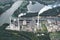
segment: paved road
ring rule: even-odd
[[[12,8],[10,8],[6,11],[0,16],[0,26],[5,23],[9,23],[10,19],[9,21],[9,17],[11,17],[11,16],[20,6],[23,1],[17,1],[10,7]]]

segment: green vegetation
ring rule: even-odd
[[[30,3],[27,1],[23,1],[23,2],[20,7],[16,10],[12,16],[15,17],[19,17],[17,16],[21,13],[25,13],[29,10],[27,10],[27,5]]]
[[[25,18],[30,17],[36,17],[38,14],[38,12],[34,13],[28,13],[25,15],[20,17],[27,17]]]
[[[38,36],[38,39],[41,40],[50,40],[49,34],[47,33],[41,33],[40,35],[42,36]],[[42,35],[43,34],[45,35]]]
[[[5,4],[1,3],[0,4],[0,15],[12,6],[13,2],[8,2],[10,3],[3,3]]]
[[[10,24],[5,24],[7,23],[3,24],[4,25],[0,26],[0,40],[38,40],[34,33],[32,32],[28,32],[20,31],[22,32],[16,31],[9,31],[4,29]]]
[[[22,32],[16,31],[9,31],[4,29],[10,24],[2,24],[4,25],[0,26],[0,40],[38,40],[34,33],[32,32],[26,32],[20,31]]]
[[[48,33],[47,29],[44,23],[42,21],[41,25],[42,23],[42,30],[39,31],[35,33],[33,32],[22,31],[18,32],[20,31],[14,31],[4,29],[10,24],[8,24],[6,23],[1,26],[0,27],[0,40],[59,40],[60,38],[60,32],[52,32]],[[39,34],[39,36],[36,35]],[[42,35],[43,34],[45,35]]]
[[[41,29],[37,31],[39,32],[36,33],[36,35],[39,34],[41,36],[38,36],[38,39],[41,40],[50,40],[50,37],[47,29],[43,21],[41,23]],[[43,34],[43,35],[42,36],[42,34]]]
[[[60,40],[60,32],[49,32],[48,34],[48,31],[44,23],[45,22],[41,22],[42,30],[41,31],[46,34],[48,35],[43,38],[48,37],[45,39],[50,38],[49,40]]]
[[[39,15],[42,16],[56,16],[60,14],[60,7],[57,7],[46,11]]]
[[[60,32],[51,32],[50,35],[51,40],[60,40]]]
[[[45,34],[39,37],[41,40],[50,40],[49,34],[45,24],[44,25],[44,21],[42,21],[41,24],[41,34]]]
[[[1,26],[0,27],[0,31],[1,31],[5,30],[6,26],[10,25],[6,23]]]
[[[33,6],[36,2],[37,1],[32,1]]]
[[[49,5],[53,4],[57,2],[57,0],[33,0],[45,5]],[[58,0],[58,1],[59,1],[60,0]]]
[[[0,15],[3,13],[3,9],[1,7],[0,10]]]
[[[24,31],[20,32],[14,31],[10,31],[4,30],[6,31],[2,31],[0,34],[0,39],[2,40],[6,39],[4,40],[37,40],[36,35],[35,37],[34,33],[28,32],[22,32]]]
[[[40,32],[35,33],[31,32],[28,32],[24,31],[26,32],[22,31],[18,32],[20,31],[13,31],[5,30],[5,28],[10,24],[3,24],[0,28],[0,40],[45,40],[43,39],[48,40],[50,40],[49,35],[47,33]],[[43,33],[45,35],[40,36],[35,36],[39,33],[41,35]]]
[[[44,32],[46,32],[47,34],[48,31],[45,24],[41,23],[41,27],[42,27],[41,31]]]

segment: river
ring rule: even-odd
[[[20,6],[23,1],[17,1],[10,7],[12,8],[10,8],[3,13],[0,17],[0,26],[5,23],[9,23],[10,22],[9,17],[11,17],[11,16]]]
[[[18,9],[23,1],[17,1],[10,7],[12,8],[10,8],[6,11],[0,16],[0,26],[5,23],[9,23],[10,21],[10,19],[9,19],[14,12]],[[32,5],[32,4],[27,5],[27,7],[28,11],[39,12],[41,8],[43,8],[45,6],[37,2],[36,3],[36,4]]]

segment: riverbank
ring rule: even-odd
[[[0,3],[0,15],[4,14],[2,13],[4,12],[10,8],[14,2],[13,1],[9,2],[11,1],[7,2],[3,2],[5,3],[1,2]]]
[[[23,1],[17,1],[10,7],[12,8],[10,8],[3,13],[0,17],[0,26],[4,24],[5,23],[9,23],[10,21],[9,17],[11,17],[11,16],[20,6]]]

